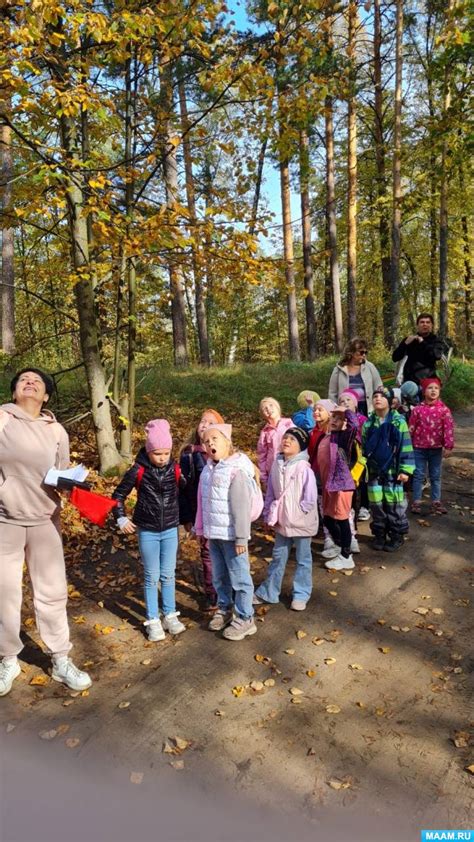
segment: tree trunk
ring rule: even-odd
[[[350,64],[350,92],[348,102],[348,131],[347,176],[348,180],[347,239],[347,302],[348,324],[348,338],[351,339],[357,335],[357,302],[356,289],[357,267],[357,137],[355,85],[356,81],[356,68],[355,64],[356,52],[356,36],[358,24],[358,13],[357,0],[349,0],[348,13],[348,57]]]
[[[289,354],[291,360],[300,361],[299,331],[298,324],[295,284],[293,238],[291,219],[290,196],[289,165],[287,157],[280,160],[280,175],[283,230],[283,236],[285,271],[287,296],[286,295],[287,307]]]
[[[449,134],[447,124],[451,100],[450,67],[446,64],[444,77],[443,110],[444,133],[442,146],[441,165],[439,220],[439,335],[446,338],[448,330],[448,180],[449,176],[448,167],[449,143]],[[452,0],[450,0],[449,8],[451,8]]]
[[[343,327],[339,269],[337,243],[337,234],[335,200],[334,148],[333,113],[333,102],[331,96],[327,96],[325,102],[325,130],[326,152],[326,197],[328,228],[330,273],[334,321],[335,348],[337,352],[342,352],[343,344]]]
[[[11,128],[3,123],[0,127],[0,176],[2,217],[4,221],[2,225],[2,261],[1,284],[1,343],[2,351],[9,356],[15,352],[15,296],[14,255],[14,230],[11,224],[12,198],[13,158],[11,144]]]
[[[303,128],[300,132],[300,189],[302,224],[303,261],[305,297],[305,311],[308,360],[315,361],[317,354],[316,327],[313,278],[312,259],[310,199],[309,192],[309,175],[310,171],[309,150],[309,140],[307,130]]]
[[[164,110],[166,125],[163,153],[163,168],[167,207],[171,213],[177,204],[178,193],[178,183],[175,132],[173,124],[174,110],[173,102],[172,71],[170,63],[161,68],[160,76],[162,105]],[[174,360],[176,366],[186,366],[188,362],[184,289],[184,278],[182,269],[174,249],[170,249],[168,261],[170,284],[173,335]]]
[[[390,297],[390,326],[389,343],[392,347],[398,331],[399,319],[400,258],[401,250],[401,206],[402,198],[401,175],[401,126],[402,92],[403,50],[403,0],[396,0],[396,47],[395,70],[394,115],[393,150],[393,196],[392,229],[391,276]]]
[[[182,129],[185,178],[187,201],[191,227],[191,233],[194,241],[192,247],[192,261],[195,295],[195,304],[199,349],[199,356],[201,364],[210,366],[210,358],[206,308],[204,292],[204,271],[199,229],[197,217],[191,147],[189,132],[189,122],[187,108],[185,85],[183,79],[180,77],[178,86]]]
[[[374,103],[374,129],[379,222],[379,235],[382,281],[382,290],[384,325],[384,339],[388,347],[390,343],[390,313],[391,291],[390,252],[390,233],[387,212],[387,182],[386,177],[383,102],[382,75],[382,57],[381,53],[382,37],[380,0],[374,0],[374,22],[373,61],[375,90]]]
[[[463,244],[464,272],[464,304],[465,322],[466,342],[468,353],[472,347],[473,332],[472,329],[472,268],[470,250],[469,223],[467,215],[464,212],[461,217],[461,224]],[[460,165],[459,172],[460,198],[462,207],[464,207],[465,196],[464,173],[463,167]]]

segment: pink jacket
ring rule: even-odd
[[[311,537],[317,534],[318,527],[317,487],[314,473],[309,465],[307,451],[303,451],[286,462],[283,455],[278,456],[273,464],[268,482],[263,513],[264,522],[268,522],[268,518],[273,515],[276,519],[273,523],[275,531],[286,537]]]
[[[281,443],[284,433],[294,425],[290,418],[280,418],[276,427],[268,423],[263,427],[260,433],[257,446],[257,456],[261,482],[267,483],[271,468],[275,459],[279,452]]]
[[[452,451],[454,444],[454,425],[451,411],[440,399],[430,405],[423,403],[412,409],[409,422],[409,430],[414,448],[445,448]]]

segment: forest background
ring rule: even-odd
[[[471,277],[472,173],[469,154],[469,99],[472,87],[472,48],[467,4],[460,0],[366,0],[320,0],[231,3],[214,0],[160,2],[73,0],[0,0],[0,136],[2,223],[1,330],[3,370],[10,371],[27,362],[87,384],[88,402],[70,421],[91,417],[102,472],[113,471],[131,456],[137,387],[156,362],[162,365],[155,382],[163,385],[167,370],[255,363],[269,366],[289,359],[286,375],[296,384],[299,360],[311,362],[340,352],[346,338],[363,335],[375,360],[413,329],[417,311],[432,311],[442,336],[450,337],[458,354],[468,354],[472,340]],[[308,379],[308,365],[298,370]],[[203,368],[201,382],[211,381]]]

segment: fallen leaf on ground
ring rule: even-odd
[[[306,671],[306,675],[311,678],[315,676],[316,674],[315,670],[312,670],[310,669]]]
[[[386,712],[387,711],[383,708],[376,708],[375,710],[375,714],[378,716],[384,716]]]
[[[444,610],[441,608],[433,608],[432,611],[432,613],[436,615],[440,615],[444,614]]]
[[[49,677],[44,675],[36,675],[30,680],[29,684],[35,686],[44,686],[48,684],[49,682]]]
[[[73,616],[73,619],[74,623],[78,624],[82,624],[86,623],[86,619],[84,615],[79,615],[77,616]]]
[[[152,660],[151,658],[147,658],[141,661],[142,666],[143,665],[147,665],[151,664]]]
[[[138,785],[142,783],[144,777],[144,773],[142,772],[132,772],[130,775],[130,782],[134,784]]]
[[[361,702],[362,701],[357,701],[356,704],[361,709],[366,707],[365,703]]]
[[[259,681],[252,681],[250,684],[250,688],[256,692],[259,692],[263,690],[264,686],[263,682]]]
[[[384,619],[378,619],[377,622],[379,625],[384,626],[386,624],[386,620]]]
[[[214,714],[219,717],[223,717],[225,716],[225,712],[221,710],[216,710],[215,709]]]
[[[470,765],[465,767],[465,770],[469,772],[472,775],[474,775],[474,764],[472,764]]]
[[[232,694],[236,697],[238,698],[242,696],[245,692],[245,687],[241,685],[237,685],[232,688]]]
[[[352,576],[353,574],[353,570],[344,570],[346,571],[342,571],[343,575],[348,576]]]
[[[182,738],[176,735],[173,739],[174,742],[177,750],[181,752],[182,751],[186,750],[191,744],[189,740]]]
[[[332,657],[329,657],[324,659],[324,663],[327,665],[331,665],[335,663],[336,663],[336,659]]]
[[[79,738],[75,738],[71,737],[71,738],[66,739],[65,744],[68,748],[73,749],[78,746],[81,742]]]
[[[25,619],[24,624],[25,627],[29,627],[33,626],[35,621],[33,617],[30,617]]]
[[[307,634],[306,632],[302,630],[298,630],[297,632],[296,630],[296,636],[299,640],[304,638],[308,635]]]
[[[399,626],[395,625],[391,625],[393,626],[390,626],[391,630],[398,632],[401,630]]]
[[[287,649],[283,651],[286,653],[284,654],[292,655],[296,654],[294,649]]]
[[[313,638],[312,639],[312,643],[317,646],[321,645],[326,642],[323,638],[315,637]]]
[[[300,689],[296,687],[293,687],[289,689],[289,693],[293,696],[299,696],[303,695],[303,691]]]
[[[410,627],[406,626],[402,627],[401,626],[401,631],[405,633],[410,631]]]
[[[349,668],[352,670],[356,671],[357,670],[362,670],[364,669],[362,665],[356,663],[354,664],[349,664]]]
[[[338,592],[336,591],[328,591],[328,594],[334,597],[336,597],[338,594]]]
[[[429,609],[427,608],[421,607],[417,607],[413,612],[424,616],[425,615],[429,613]]]
[[[454,674],[460,674],[464,671],[463,670],[461,667],[457,667],[453,669]]]
[[[56,729],[53,729],[49,730],[44,730],[40,732],[39,733],[40,738],[44,740],[50,740],[54,739],[57,735],[57,733],[58,733]]]
[[[423,519],[417,519],[418,524],[423,527],[430,527],[431,525],[429,522]]]
[[[314,756],[316,754],[315,750],[311,747],[307,750],[307,756]]]
[[[345,781],[337,779],[331,779],[327,781],[327,782],[330,787],[335,790],[347,789],[350,787],[350,783],[347,781]]]
[[[73,590],[69,592],[69,598],[74,599],[82,598],[80,592],[76,590]]]
[[[101,624],[97,623],[96,623],[93,628],[98,634],[106,635],[110,634],[115,631],[115,628],[110,626],[102,626]]]
[[[6,725],[6,729],[5,729],[7,734],[11,733],[15,730],[16,726],[16,725],[10,723]]]
[[[178,760],[170,761],[170,765],[176,770],[180,770],[184,769],[184,761],[180,759],[181,760]]]
[[[457,748],[461,748],[468,747],[470,743],[471,736],[469,732],[458,731],[454,733],[452,740],[454,744]]]
[[[295,697],[291,699],[291,703],[294,704],[301,704],[302,702],[302,701],[299,697]]]
[[[58,735],[63,735],[68,732],[70,728],[70,724],[62,724],[58,726],[56,730]]]
[[[86,689],[82,691],[81,690],[80,695],[82,697],[88,697],[89,695],[89,691],[90,690]]]
[[[390,648],[391,647],[379,647],[379,650],[382,654],[386,654],[391,651]]]
[[[259,663],[264,663],[266,659],[265,656],[264,656],[260,654],[256,654],[254,657],[255,660]]]
[[[130,706],[130,702],[128,701],[122,701],[118,704],[118,708],[121,709],[126,709]]]
[[[163,745],[162,752],[164,753],[171,754],[175,754],[176,749],[167,741],[165,741]]]
[[[466,540],[466,538],[461,536],[457,536],[457,540],[463,542],[467,541]],[[469,768],[468,766],[467,768]]]
[[[341,712],[341,708],[338,705],[332,704],[328,705],[327,705],[325,709],[327,713],[336,714],[340,712]]]
[[[273,687],[275,684],[275,680],[272,678],[267,678],[263,683],[265,687]]]

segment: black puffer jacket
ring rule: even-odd
[[[126,515],[124,507],[124,503],[127,497],[136,486],[140,468],[144,469],[137,493],[137,501],[133,514],[132,520],[138,526],[151,531],[161,532],[179,525],[179,509],[178,498],[179,486],[185,486],[185,479],[181,476],[178,483],[176,475],[176,464],[173,459],[161,469],[151,464],[144,447],[138,453],[135,463],[123,476],[122,480],[112,495],[112,499],[117,500],[117,505],[113,511],[115,519]]]
[[[424,378],[432,377],[436,377],[436,364],[448,349],[448,345],[434,333],[431,333],[421,341],[414,340],[406,346],[406,338],[397,346],[392,355],[392,361],[397,362],[402,360],[404,356],[408,356],[403,370],[403,380],[418,383]]]

